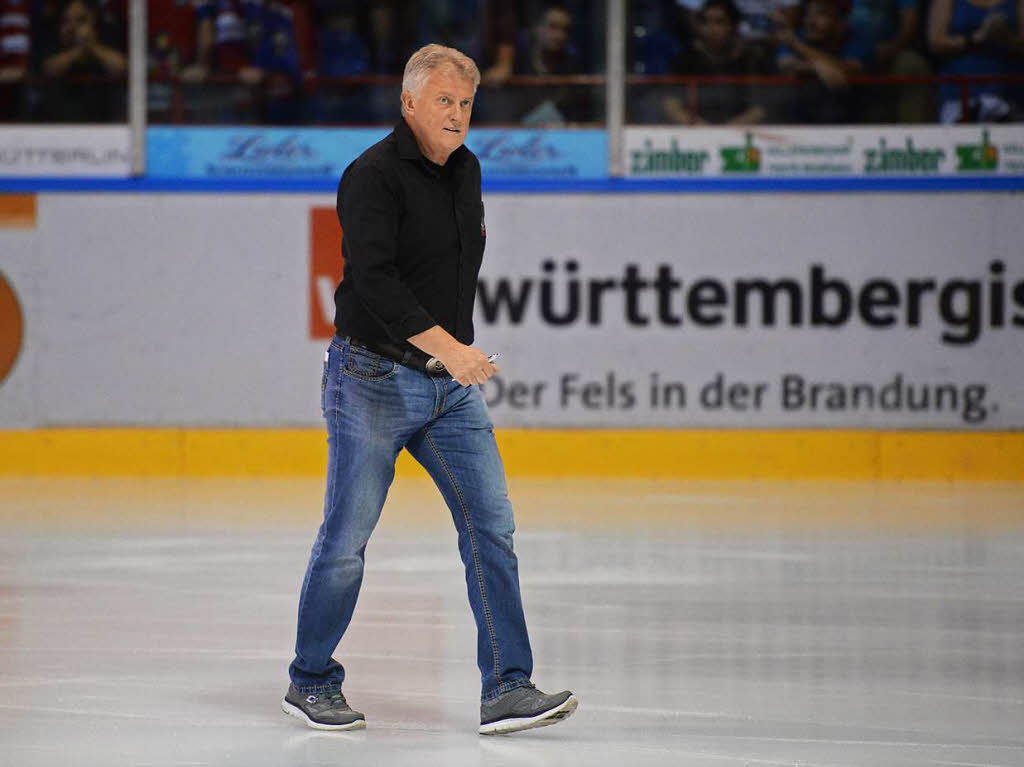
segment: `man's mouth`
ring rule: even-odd
[[[443,130],[450,132],[458,133],[462,132],[458,129],[445,127]]]

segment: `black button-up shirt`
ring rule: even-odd
[[[335,294],[335,325],[340,333],[368,341],[388,341],[409,346],[405,340],[438,324],[462,343],[471,344],[474,337],[472,318],[477,279],[485,244],[480,165],[475,155],[463,146],[452,153],[444,167],[425,160],[408,125],[402,120],[386,138],[368,149],[343,172],[337,195],[337,210],[342,230],[343,278]]]

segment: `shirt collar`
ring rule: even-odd
[[[396,126],[394,131],[397,139],[398,154],[401,159],[416,160],[423,158],[415,137],[406,121],[402,118]],[[450,155],[448,162],[455,163],[454,168],[458,169],[464,163],[468,150],[463,144]]]

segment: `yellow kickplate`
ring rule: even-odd
[[[496,433],[508,475],[530,477],[609,477],[722,479],[971,480],[1024,481],[1024,432],[975,432],[832,430],[566,430],[501,429]],[[318,429],[205,429],[58,428],[0,431],[0,475],[193,476],[322,476],[326,465],[326,434]],[[404,452],[398,461],[398,476],[423,476],[423,470]]]

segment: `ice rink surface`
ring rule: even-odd
[[[320,480],[0,479],[0,766],[310,765],[589,765],[835,766],[1024,765],[1024,487],[1017,485],[512,481],[523,592],[536,662],[534,679],[543,690],[573,689],[581,701],[576,716],[557,726],[492,739],[477,736],[478,687],[473,626],[450,519],[434,489],[418,478],[398,481],[368,551],[366,577],[351,629],[335,655],[347,666],[346,696],[367,715],[368,729],[354,733],[316,733],[278,710],[291,655],[298,590],[321,510]]]

